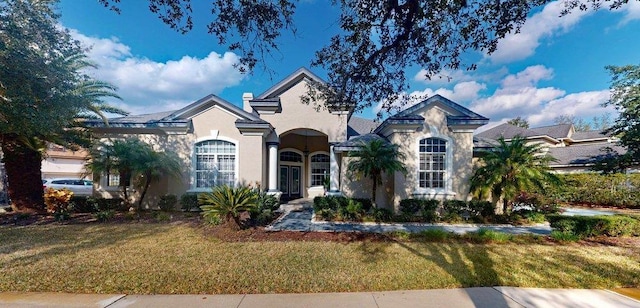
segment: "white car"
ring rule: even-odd
[[[49,188],[59,189],[66,188],[73,192],[75,196],[91,196],[93,193],[93,182],[89,180],[80,179],[64,178],[55,178],[53,179],[46,179],[42,180],[43,184],[43,189],[45,190]]]

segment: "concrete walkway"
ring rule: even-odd
[[[481,287],[477,288],[424,290],[347,293],[278,294],[198,295],[113,295],[46,293],[0,293],[0,307],[107,307],[111,308],[130,307],[284,307],[327,307],[331,308],[350,307],[488,307],[496,308],[503,307],[600,307],[640,307],[640,301],[608,290],[562,289],[545,289],[502,287]]]
[[[311,231],[320,232],[370,232],[381,233],[397,231],[414,232],[418,232],[430,229],[441,229],[450,232],[461,234],[469,232],[477,232],[480,228],[513,234],[525,234],[530,233],[544,235],[548,235],[551,231],[549,224],[542,224],[530,226],[494,225],[460,224],[440,224],[418,223],[376,223],[372,222],[356,223],[313,221],[313,209],[309,200],[296,200],[280,207],[285,212],[276,222],[265,228],[270,231],[303,231],[307,232]]]

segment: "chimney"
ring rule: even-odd
[[[253,94],[251,93],[243,93],[242,99],[243,101],[243,110],[249,113],[254,113],[249,101],[253,99]]]

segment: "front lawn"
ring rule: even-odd
[[[154,293],[259,293],[369,291],[380,290],[446,288],[499,285],[528,287],[607,288],[640,285],[640,247],[629,245],[617,247],[594,243],[580,244],[529,243],[477,244],[461,241],[438,243],[365,236],[352,240],[332,241],[320,240],[300,241],[282,240],[279,234],[263,234],[261,241],[228,242],[211,237],[211,229],[188,223],[111,223],[103,224],[8,226],[0,227],[0,291],[52,291],[56,292],[149,294]],[[279,241],[267,240],[271,236]]]

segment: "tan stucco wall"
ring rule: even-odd
[[[446,112],[451,112],[436,104],[414,113],[425,117],[425,124],[415,132],[396,132],[388,136],[389,140],[400,147],[400,151],[406,155],[406,164],[408,172],[406,178],[399,172],[394,173],[395,189],[394,205],[396,209],[402,199],[417,197],[443,199],[459,199],[464,200],[468,199],[469,185],[469,180],[473,172],[472,158],[473,142],[473,132],[453,132],[447,127],[446,118]],[[418,173],[419,161],[418,152],[420,139],[434,137],[446,139],[448,148],[447,164],[452,166],[447,168],[448,186],[445,182],[445,190],[437,190],[419,189],[418,184]]]
[[[318,112],[312,104],[308,105],[302,103],[300,97],[307,92],[307,82],[302,81],[281,94],[280,98],[282,109],[282,113],[270,114],[262,114],[261,118],[271,123],[278,135],[285,133],[293,129],[304,128],[310,128],[321,132],[327,135],[329,142],[340,142],[346,140],[347,122],[347,114],[341,115],[331,114],[327,109],[320,109]]]
[[[354,159],[352,158],[346,157],[346,152],[341,163],[341,190],[346,197],[357,198],[370,199],[372,190],[372,181],[368,178],[362,178],[358,179],[358,176],[347,171],[348,163]],[[394,185],[392,175],[388,174],[383,174],[382,185],[377,187],[376,196],[376,205],[380,208],[387,208],[393,211],[394,191]]]
[[[193,132],[185,134],[170,135],[162,134],[121,134],[108,136],[114,138],[123,138],[134,137],[153,145],[156,150],[166,151],[176,153],[181,159],[184,167],[181,178],[166,177],[151,185],[144,202],[147,207],[155,207],[160,196],[166,194],[174,194],[179,197],[184,193],[192,189],[192,173],[193,169],[192,164],[194,143],[212,138],[235,142],[238,155],[236,159],[237,170],[236,179],[240,183],[265,186],[266,168],[266,151],[262,136],[243,136],[234,125],[237,117],[217,107],[214,107],[192,118]],[[105,197],[119,197],[120,193],[117,189],[103,187],[104,185],[97,184],[97,195]],[[135,200],[138,194],[133,194]]]

